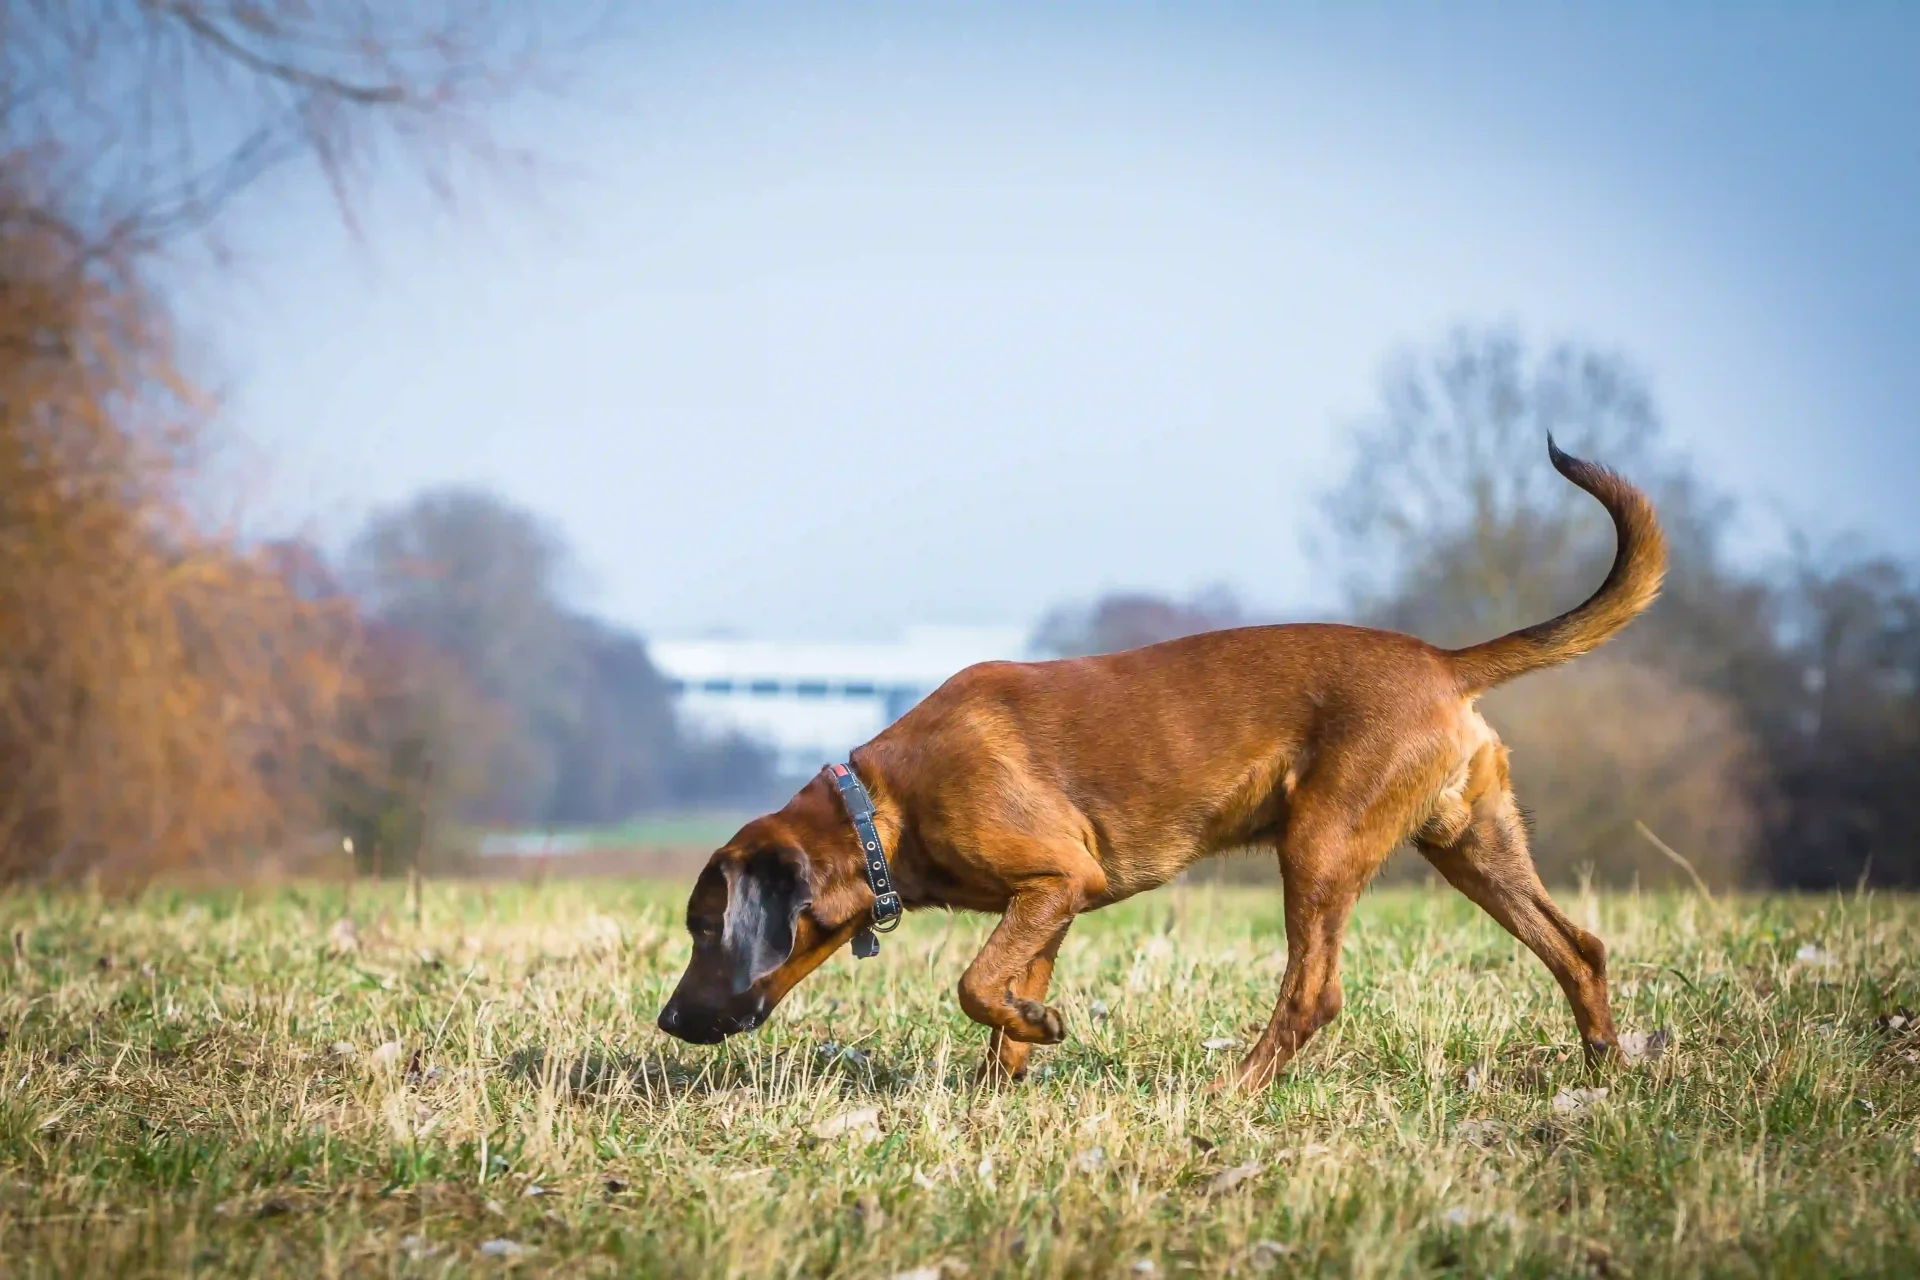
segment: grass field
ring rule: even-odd
[[[1067,1044],[1036,1053],[1037,1079],[998,1094],[971,1086],[985,1036],[958,1013],[952,988],[987,922],[932,913],[911,917],[874,962],[832,961],[760,1033],[708,1051],[665,1040],[651,1022],[686,953],[677,891],[633,883],[554,882],[536,887],[428,885],[418,928],[398,889],[354,894],[357,944],[345,949],[340,887],[110,901],[78,894],[0,898],[0,1257],[8,1274],[618,1274],[889,1277],[1158,1274],[1604,1276],[1920,1275],[1920,1029],[1920,901],[1887,897],[1751,900],[1564,895],[1570,910],[1608,939],[1622,1027],[1671,1037],[1658,1059],[1587,1076],[1562,998],[1541,967],[1469,905],[1443,891],[1397,889],[1368,896],[1345,947],[1347,1011],[1264,1097],[1214,1099],[1204,1085],[1268,1010],[1282,963],[1278,895],[1213,888],[1170,890],[1080,922],[1061,957],[1055,991],[1072,1027]]]

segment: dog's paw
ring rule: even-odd
[[[997,1053],[990,1052],[988,1058],[982,1064],[975,1076],[975,1087],[996,1088],[1021,1083],[1028,1077],[1028,1069],[1024,1062],[1016,1068],[1010,1068]]]
[[[1279,1056],[1262,1057],[1257,1050],[1237,1065],[1228,1068],[1206,1086],[1207,1095],[1218,1097],[1245,1094],[1256,1094],[1268,1087],[1277,1079],[1287,1059]]]
[[[1014,1038],[1030,1043],[1049,1045],[1061,1043],[1066,1038],[1066,1027],[1064,1017],[1055,1009],[1035,1001],[1015,998],[1012,1003],[1015,1010],[1028,1025],[1027,1030],[1035,1034],[1017,1035],[1010,1029],[1008,1034]]]

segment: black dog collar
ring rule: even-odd
[[[865,959],[877,954],[880,948],[875,933],[889,932],[898,925],[903,909],[901,900],[892,883],[885,850],[873,820],[875,811],[869,795],[857,775],[847,764],[831,764],[826,770],[841,798],[861,844],[867,878],[875,896],[871,924],[863,926],[855,935],[852,947],[857,958]]]

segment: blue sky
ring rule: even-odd
[[[1335,581],[1303,548],[1317,492],[1340,473],[1344,424],[1368,408],[1384,358],[1467,320],[1619,348],[1649,372],[1675,441],[1747,505],[1740,546],[1757,557],[1779,546],[1783,522],[1920,554],[1920,6],[1555,5],[1223,7],[923,6],[785,9],[719,5],[661,11],[590,55],[569,101],[522,106],[502,128],[546,157],[540,176],[479,179],[455,217],[428,210],[396,176],[370,193],[367,244],[349,241],[317,186],[281,183],[234,211],[243,269],[195,287],[188,316],[227,393],[227,426],[252,444],[248,518],[339,535],[369,508],[439,482],[486,484],[550,517],[579,552],[582,603],[647,633],[873,637],[909,623],[1026,623],[1053,602],[1123,585],[1184,592],[1216,581],[1285,616],[1330,613]]]

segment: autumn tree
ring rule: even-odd
[[[1535,816],[1535,852],[1544,872],[1564,879],[1586,866],[1613,882],[1664,880],[1684,874],[1633,825],[1641,821],[1712,879],[1731,884],[1749,876],[1771,787],[1745,706],[1725,687],[1732,679],[1723,660],[1692,657],[1691,635],[1738,628],[1742,611],[1766,613],[1765,592],[1753,593],[1723,567],[1718,546],[1727,508],[1665,444],[1652,390],[1630,362],[1612,353],[1567,344],[1535,354],[1510,330],[1460,330],[1433,352],[1403,355],[1388,366],[1377,410],[1350,426],[1351,469],[1325,501],[1327,553],[1345,561],[1351,607],[1358,617],[1452,647],[1477,641],[1553,616],[1581,600],[1604,576],[1613,553],[1612,530],[1600,505],[1556,474],[1545,457],[1548,433],[1569,451],[1618,469],[1649,492],[1669,533],[1674,562],[1666,599],[1619,640],[1568,670],[1530,676],[1486,697],[1484,710],[1512,749],[1517,794]],[[1764,631],[1750,643],[1765,656],[1772,653]]]
[[[1245,611],[1229,589],[1215,586],[1184,601],[1149,592],[1133,591],[1107,593],[1090,603],[1063,605],[1049,612],[1036,628],[1032,644],[1037,651],[1054,656],[1074,656],[1113,652],[1246,623]]]
[[[317,781],[338,758],[341,707],[352,698],[357,622],[339,601],[306,593],[270,554],[205,529],[188,500],[211,407],[186,369],[155,264],[186,241],[215,232],[222,211],[266,173],[303,167],[322,176],[350,222],[364,178],[376,169],[408,170],[446,191],[466,158],[489,155],[486,114],[525,83],[543,8],[512,15],[478,2],[417,7],[275,0],[207,4],[198,0],[0,0],[0,556],[0,875],[12,877],[142,872],[214,856],[244,858],[285,843],[311,820]]]

